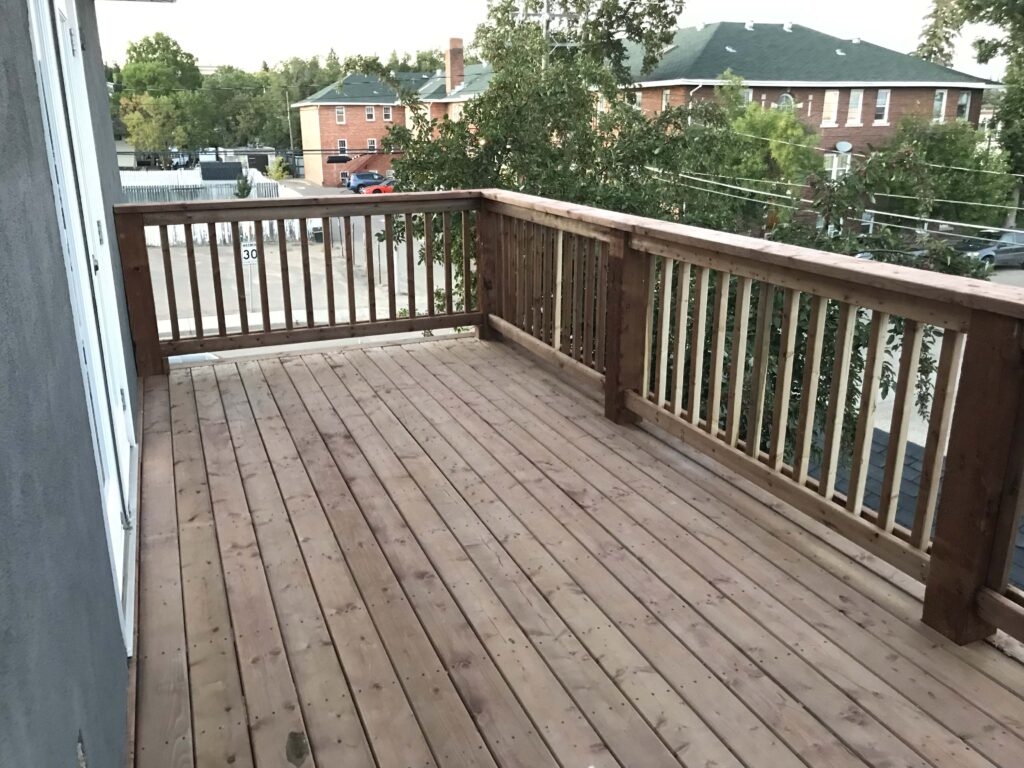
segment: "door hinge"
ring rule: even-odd
[[[98,275],[100,268],[100,264],[97,257],[93,253],[92,258],[92,264],[94,275]]]
[[[127,405],[126,394],[124,388],[119,388],[119,392],[122,409],[124,411],[128,411]]]
[[[96,222],[97,232],[99,240],[99,244],[102,245],[104,244],[104,233],[102,221],[98,219]]]
[[[68,29],[68,32],[71,46],[71,50],[72,56],[78,56],[78,40],[79,34],[75,28]]]

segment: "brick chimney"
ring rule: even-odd
[[[465,74],[464,61],[463,42],[461,38],[451,38],[449,41],[449,47],[445,54],[445,75],[446,93],[450,93],[464,82]]]

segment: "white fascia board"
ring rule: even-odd
[[[291,108],[314,107],[324,107],[351,106],[355,107],[364,106],[402,106],[401,101],[387,102],[352,102],[346,101],[314,102],[302,101],[291,104]]]
[[[971,82],[903,81],[789,81],[749,80],[743,79],[742,84],[746,87],[758,87],[841,88],[850,87],[854,88],[865,87],[901,88],[945,88],[988,89],[1001,87],[1001,85]],[[711,86],[723,85],[726,81],[718,79],[675,79],[671,80],[645,81],[635,83],[623,88],[637,88],[702,85]]]

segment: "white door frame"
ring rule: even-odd
[[[132,652],[136,534],[134,501],[137,455],[134,433],[134,420],[127,397],[127,377],[112,269],[112,256],[105,227],[105,216],[82,61],[76,10],[72,0],[27,0],[46,144],[80,362],[93,441],[110,565],[118,603],[118,614],[128,655]]]

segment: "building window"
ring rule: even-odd
[[[862,123],[863,89],[851,89],[849,96],[848,107],[848,112],[846,126],[860,126]]]
[[[784,91],[779,97],[776,103],[779,108],[792,109],[795,105],[795,100],[792,94]]]
[[[365,120],[369,122],[370,121],[375,121],[375,107],[371,106],[365,106]]]
[[[347,154],[347,139],[338,139],[337,144],[338,152],[341,154]]]
[[[608,111],[608,105],[606,97],[603,95],[599,95],[597,99],[597,109],[598,113],[602,113]]]
[[[933,122],[940,123],[944,121],[948,92],[946,89],[936,89],[933,104]]]
[[[745,88],[742,93],[743,99],[743,104],[749,104],[753,102],[754,96],[754,92],[752,88]]]
[[[961,90],[958,97],[956,112],[956,119],[965,120],[969,119],[970,108],[971,104],[971,94],[969,91]]]
[[[641,109],[641,94],[637,91],[627,91],[624,96],[626,103],[638,109]]]
[[[336,124],[342,125],[346,123],[345,106],[340,106],[335,109],[336,117]]]
[[[663,89],[662,92],[661,107],[662,111],[669,109],[671,105],[670,103],[671,99],[671,89]]]
[[[374,138],[369,138],[367,141],[367,151],[376,153],[377,149],[377,140]]]
[[[392,121],[392,106],[382,106],[382,117],[383,121],[390,122]]]
[[[455,121],[461,120],[463,109],[463,102],[455,102],[450,104],[448,115],[450,120]]]
[[[848,173],[850,169],[851,157],[850,153],[829,153],[825,155],[825,171],[827,176],[832,180],[837,180]]]
[[[839,94],[839,90],[826,90],[824,93],[821,124],[823,126],[836,126],[838,122]]]
[[[889,121],[890,101],[890,89],[880,89],[877,91],[875,108],[874,121],[875,125],[887,125]]]

